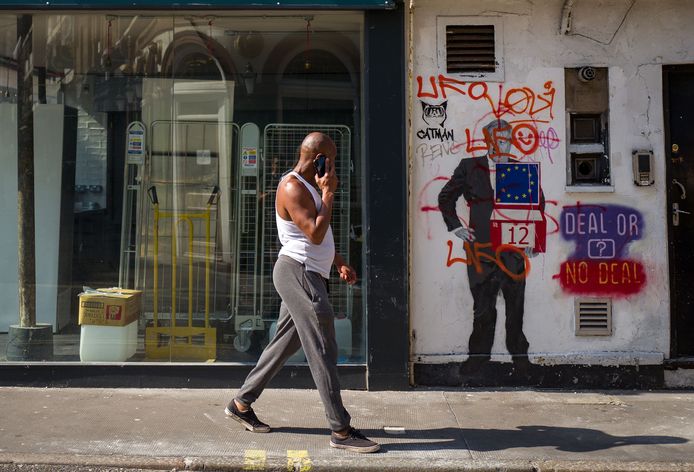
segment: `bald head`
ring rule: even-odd
[[[300,154],[300,161],[313,161],[318,154],[322,154],[334,160],[336,156],[336,147],[332,139],[326,134],[318,132],[312,132],[305,137],[301,145]]]

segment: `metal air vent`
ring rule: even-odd
[[[608,298],[575,298],[575,323],[577,336],[608,336],[612,334],[612,301]]]
[[[447,73],[495,73],[497,63],[495,55],[495,25],[446,25],[446,59]]]

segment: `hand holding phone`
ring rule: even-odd
[[[338,182],[337,176],[335,174],[335,168],[332,160],[324,155],[319,153],[313,163],[316,171],[315,179],[317,185],[323,192],[327,191],[332,192],[336,190]]]
[[[319,178],[321,178],[325,175],[326,171],[326,159],[325,155],[321,154],[318,154],[316,158],[313,162],[316,173]]]

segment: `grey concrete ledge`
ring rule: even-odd
[[[513,461],[481,460],[415,459],[387,458],[380,454],[360,455],[345,452],[345,458],[328,460],[317,459],[294,470],[317,472],[376,472],[380,471],[415,472],[429,471],[444,472],[608,472],[694,472],[694,462],[671,462],[565,461],[517,460]],[[244,457],[162,457],[60,454],[12,454],[0,453],[0,472],[6,464],[23,465],[46,465],[103,468],[109,468],[180,471],[188,470],[230,472],[246,472],[250,470],[272,472],[285,472],[289,470],[286,457],[277,456],[269,457],[264,467],[254,467],[244,463]]]

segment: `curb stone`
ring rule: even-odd
[[[512,461],[472,460],[467,461],[436,459],[426,459],[409,460],[405,463],[402,458],[392,459],[370,455],[361,456],[352,454],[342,459],[335,460],[315,459],[309,464],[292,468],[287,462],[286,457],[270,456],[263,467],[244,465],[242,457],[160,457],[60,454],[14,454],[0,453],[0,471],[3,464],[44,465],[57,465],[81,467],[115,467],[125,469],[164,470],[173,471],[196,470],[228,472],[247,472],[251,470],[270,472],[358,472],[379,472],[383,471],[412,472],[430,471],[441,472],[643,472],[694,472],[694,462],[660,462],[574,461],[525,460]]]

